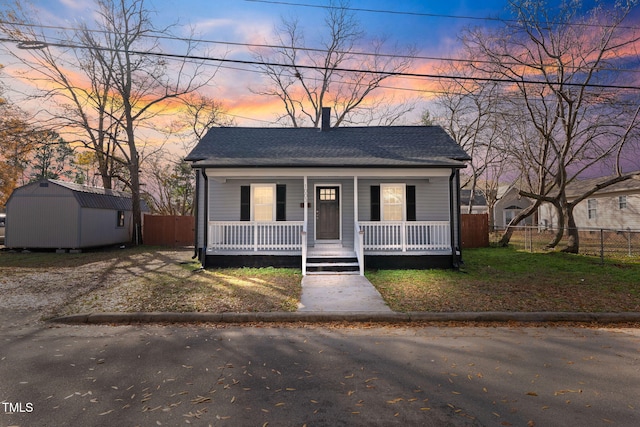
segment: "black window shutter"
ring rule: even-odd
[[[415,185],[406,185],[406,221],[416,221],[416,189]]]
[[[276,221],[286,221],[286,185],[282,184],[276,184]]]
[[[372,185],[370,188],[371,198],[371,221],[380,221],[380,185],[376,186]]]
[[[240,221],[250,221],[250,210],[251,186],[241,186],[240,191],[241,189],[240,200]]]

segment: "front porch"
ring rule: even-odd
[[[455,177],[450,170],[437,168],[381,169],[266,169],[207,169],[201,190],[205,204],[199,206],[202,223],[198,237],[200,253],[207,257],[204,264],[220,266],[285,266],[301,268],[304,274],[331,271],[351,272],[363,275],[365,268],[450,268],[456,264],[455,255],[457,245],[457,194]],[[333,255],[321,252],[331,246],[341,252]]]
[[[330,271],[352,272],[363,275],[366,260],[374,260],[383,257],[406,257],[404,261],[414,259],[419,262],[425,257],[451,256],[451,230],[449,221],[403,221],[397,222],[355,221],[354,226],[353,241],[341,241],[324,243],[319,239],[310,244],[304,221],[209,221],[206,255],[218,258],[225,257],[238,257],[245,258],[244,265],[248,257],[264,257],[286,263],[294,263],[302,268],[303,274]]]

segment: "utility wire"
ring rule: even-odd
[[[332,71],[360,74],[367,74],[391,77],[411,77],[431,79],[441,79],[518,84],[548,85],[552,86],[583,87],[606,89],[640,90],[640,86],[617,85],[590,83],[579,83],[567,82],[557,83],[544,81],[520,79],[510,79],[487,77],[476,77],[406,72],[372,70],[338,67],[332,67]],[[144,56],[146,55],[181,60],[189,60],[250,65],[265,67],[292,68],[298,70],[323,70],[323,67],[311,65],[277,63],[252,60],[232,59],[193,55],[174,54],[160,52],[128,50],[129,54]],[[27,49],[41,49],[48,46],[75,49],[92,49],[109,52],[124,53],[122,50],[98,46],[87,46],[64,43],[53,43],[37,41],[26,42],[14,39],[0,38],[0,42],[13,42],[18,44],[18,48]]]
[[[362,12],[383,14],[400,15],[454,19],[469,20],[490,21],[522,24],[520,20],[496,17],[485,17],[443,14],[418,12],[387,10],[363,8],[356,8],[339,6],[321,5],[283,1],[267,0],[243,0],[247,2],[271,4],[277,5],[325,9],[333,9],[348,10],[356,12]],[[573,22],[575,23],[562,23],[566,25],[586,27],[611,28],[614,26],[588,23]],[[630,26],[617,26],[616,28],[635,30],[640,30],[640,27]],[[554,22],[550,22],[547,24],[559,24]]]
[[[165,34],[162,33],[158,34],[143,34],[142,37],[190,43],[196,43],[215,44],[253,48],[281,49],[282,50],[289,49],[326,54],[330,52],[326,49],[303,47],[296,47],[276,45],[225,41],[202,39],[195,39],[173,36],[168,36]],[[391,54],[374,52],[351,51],[345,51],[335,50],[334,53],[343,55],[347,54],[357,56],[377,57],[397,59],[437,61],[443,62],[462,63],[468,63],[469,60],[458,58],[451,58],[431,56]],[[63,31],[86,31],[92,33],[111,35],[115,33],[106,30],[86,29],[50,25],[18,23],[14,22],[0,20],[0,25],[12,25],[30,28],[36,28]],[[628,69],[604,67],[599,70],[622,72],[639,73],[640,69]],[[473,63],[486,64],[491,64],[492,62],[488,60],[474,60]],[[505,65],[521,66],[521,63],[505,63]],[[577,69],[577,66],[574,67],[567,65],[567,68],[572,68]],[[256,0],[244,0],[247,1],[258,1]],[[64,40],[58,38],[61,42]]]

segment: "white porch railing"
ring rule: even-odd
[[[306,271],[307,257],[308,248],[307,245],[307,232],[303,229],[301,232],[302,257],[302,274],[304,277],[307,273]]]
[[[450,225],[449,221],[414,221],[396,222],[370,221],[362,222],[358,222],[360,230],[364,231],[364,249],[369,250],[392,251],[402,251],[451,250]]]
[[[358,261],[359,269],[359,274],[364,277],[364,268],[365,270],[364,261],[364,231],[362,231],[358,222],[356,220],[354,230],[354,249]]]
[[[266,222],[244,221],[209,221],[208,248],[218,250],[250,250],[255,251],[264,250],[273,251],[302,250],[302,239],[303,221],[280,221]]]

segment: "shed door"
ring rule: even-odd
[[[340,212],[339,187],[335,186],[323,186],[316,188],[316,240],[336,240],[340,239]]]

